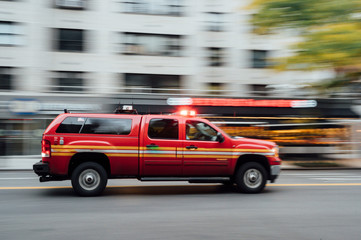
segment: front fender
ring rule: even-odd
[[[274,152],[272,150],[265,146],[253,144],[240,144],[235,147],[235,154],[239,155],[239,156],[247,154],[255,154],[265,156],[270,156],[274,155]]]

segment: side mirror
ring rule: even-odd
[[[217,138],[216,138],[219,143],[223,143],[225,140],[224,136],[219,132],[217,134]]]

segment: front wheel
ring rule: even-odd
[[[250,162],[243,164],[238,170],[235,177],[235,181],[237,185],[237,189],[241,192],[248,193],[257,193],[261,192],[264,188],[266,184],[267,180],[267,173],[264,167],[260,164],[256,162]]]
[[[74,190],[78,195],[83,196],[96,196],[101,194],[105,188],[107,184],[107,174],[105,170],[102,166],[97,163],[93,162],[85,162],[76,167],[72,174],[71,182]]]

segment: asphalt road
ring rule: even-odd
[[[361,240],[361,170],[299,171],[289,170],[282,172],[281,176],[275,184],[269,184],[263,193],[254,195],[236,193],[232,188],[214,184],[195,185],[182,182],[140,182],[136,180],[112,180],[102,196],[90,198],[79,197],[74,194],[69,181],[40,183],[32,172],[0,171],[0,240],[17,239],[41,239],[63,240],[68,239],[165,239],[169,240],[178,239],[196,240],[209,239],[225,240],[232,239],[240,240],[244,239],[291,240],[297,239],[324,240]]]

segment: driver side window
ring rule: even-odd
[[[217,131],[207,124],[199,121],[195,121],[187,120],[186,123],[186,139],[188,140],[207,141],[217,141]]]

